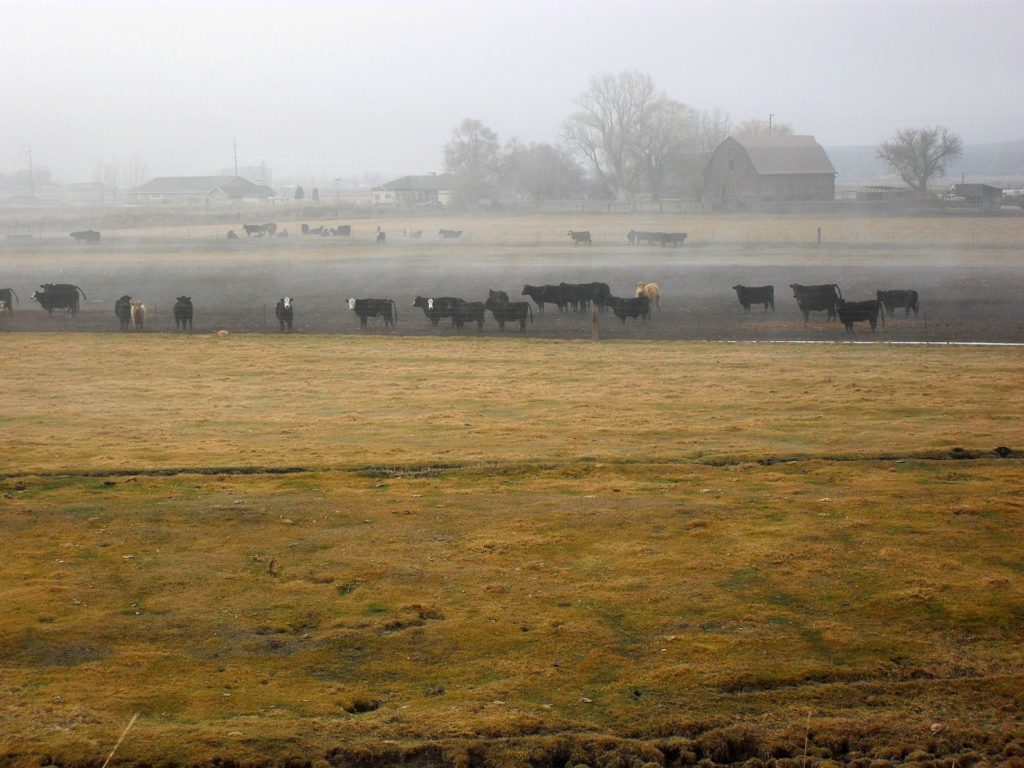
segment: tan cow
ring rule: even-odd
[[[146,308],[142,302],[131,301],[131,320],[133,325],[136,330],[144,330],[144,324],[146,316]]]
[[[660,288],[658,284],[653,282],[636,282],[636,299],[645,295],[651,304],[653,304],[660,312]]]

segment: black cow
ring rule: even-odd
[[[593,284],[570,284],[562,282],[558,286],[567,305],[575,311],[585,311],[588,307],[590,302],[594,300],[594,292]]]
[[[79,310],[79,292],[83,299],[87,298],[82,290],[78,286],[67,284],[51,284],[41,284],[42,292],[38,291],[34,292],[30,299],[39,303],[52,316],[53,309],[66,309],[74,316]]]
[[[568,237],[572,239],[574,245],[584,244],[588,246],[592,244],[591,233],[588,231],[568,231]]]
[[[736,291],[739,302],[743,307],[745,312],[749,312],[751,304],[763,304],[765,313],[770,305],[774,313],[774,287],[770,285],[757,287],[750,287],[741,285],[737,285],[732,287]]]
[[[879,314],[882,314],[882,324],[884,328],[884,312],[881,312],[882,304],[878,299],[862,301],[849,301],[839,300],[837,305],[839,319],[849,333],[853,333],[853,323],[866,321],[870,323],[872,331],[876,330]]]
[[[312,229],[308,224],[303,223],[301,226],[301,231],[304,236],[317,236],[326,237],[331,234],[330,230],[321,225]]]
[[[185,330],[186,322],[190,331],[192,330],[194,308],[190,297],[184,296],[176,297],[176,302],[173,308],[173,313],[176,330]]]
[[[121,331],[127,331],[131,323],[131,297],[128,295],[124,295],[115,301],[114,313],[119,322],[119,327]]]
[[[0,301],[4,301],[4,312],[8,314],[13,314],[12,299],[17,301],[18,297],[12,288],[4,288],[0,290]]]
[[[430,319],[433,326],[437,328],[440,318],[445,317],[452,318],[454,324],[458,324],[457,317],[459,306],[466,303],[463,299],[452,297],[445,297],[429,298],[417,295],[412,306],[423,309],[425,315]]]
[[[909,312],[913,310],[916,318],[918,316],[919,306],[919,299],[917,291],[913,290],[880,290],[876,292],[877,300],[881,301],[889,316],[892,317],[896,308],[905,308],[905,317],[909,316]]]
[[[447,239],[453,239],[462,237],[463,232],[459,230],[440,229],[439,234],[442,238]]]
[[[567,303],[560,286],[549,285],[539,286],[525,285],[522,291],[521,295],[528,295],[539,307],[541,313],[545,312],[545,303],[551,303],[555,304],[560,312],[565,311]]]
[[[525,332],[527,319],[533,321],[532,309],[529,303],[524,301],[511,303],[507,302],[503,303],[489,299],[485,304],[486,308],[491,311],[502,332],[506,321],[519,321],[521,332]]]
[[[790,284],[800,309],[803,314],[805,323],[809,321],[809,313],[813,311],[827,311],[828,315],[827,320],[834,320],[837,316],[837,307],[843,296],[837,284],[826,284],[805,286],[798,284]]]
[[[386,234],[378,225],[376,235],[376,241],[378,245],[386,243]]]
[[[367,328],[367,318],[381,316],[384,320],[386,329],[390,326],[395,328],[397,321],[397,307],[394,301],[390,299],[363,299],[349,298],[347,301],[349,309],[353,311],[359,319],[361,328]]]
[[[275,314],[279,322],[281,332],[291,332],[293,319],[293,308],[294,302],[290,297],[286,296],[279,300],[275,308]]]
[[[239,239],[237,234],[233,230],[229,230],[226,236],[226,239],[231,240],[237,240]]]
[[[265,235],[272,238],[276,234],[277,228],[276,223],[267,223],[255,225],[244,224],[243,229],[246,235],[251,238],[253,236],[261,237]]]
[[[661,245],[674,247],[679,246],[684,246],[688,236],[687,233],[672,232],[670,233],[659,233],[659,241]]]
[[[650,316],[650,302],[646,295],[641,295],[640,297],[634,298],[623,298],[612,296],[607,298],[605,303],[612,308],[613,313],[625,324],[626,317],[641,318],[643,323],[646,323]]]
[[[498,303],[508,304],[510,300],[507,292],[500,290],[497,291],[489,289],[488,294],[488,301],[492,301]]]
[[[452,317],[454,326],[455,324],[461,332],[466,323],[476,322],[478,326],[478,332],[482,332],[485,316],[485,302],[470,302],[462,301],[456,308]]]
[[[100,242],[101,236],[99,231],[91,230],[82,231],[72,232],[71,231],[70,236],[79,242],[83,242],[89,244],[95,244]]]
[[[329,231],[333,236],[340,237],[349,237],[351,234],[351,225],[340,225]]]

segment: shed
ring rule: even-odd
[[[707,201],[742,205],[776,201],[832,201],[835,197],[835,170],[824,149],[810,135],[789,135],[783,136],[760,135],[727,138],[715,149],[704,171],[704,196]]]
[[[196,176],[194,177],[157,177],[147,182],[129,193],[129,201],[138,204],[164,204],[205,205],[234,202],[265,202],[275,194],[270,187],[253,183],[239,176]]]
[[[953,185],[954,196],[969,203],[986,207],[998,207],[1002,204],[1003,192],[1002,188],[980,183],[959,183]]]
[[[401,177],[372,189],[374,206],[404,209],[418,208],[427,209],[459,207],[463,186],[462,179],[454,174],[444,173]]]

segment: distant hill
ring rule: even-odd
[[[983,182],[1006,186],[1024,186],[1024,140],[1008,143],[967,145],[962,156],[947,167],[944,181],[959,182],[962,178],[969,182]],[[888,184],[902,187],[903,182],[876,158],[876,146],[825,147],[828,155],[838,173],[836,186],[845,187],[867,184]]]

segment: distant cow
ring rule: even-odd
[[[609,296],[605,303],[610,306],[614,314],[625,324],[625,317],[640,318],[645,324],[650,316],[650,302],[646,295],[642,295],[636,298],[622,298],[613,296]]]
[[[853,323],[858,322],[870,322],[872,332],[876,330],[879,314],[882,314],[882,323],[884,328],[884,312],[881,312],[882,303],[876,299],[856,302],[840,300],[837,305],[838,317],[849,333],[853,333]]]
[[[440,229],[438,234],[444,239],[453,239],[462,237],[463,232],[462,230],[458,230]]]
[[[114,309],[115,315],[119,322],[119,327],[121,331],[127,331],[131,323],[131,309],[132,301],[130,295],[124,295],[116,300]]]
[[[390,299],[363,299],[349,298],[347,302],[349,309],[354,312],[359,319],[361,328],[367,328],[367,318],[381,316],[384,320],[386,330],[389,326],[394,327],[397,321],[397,307],[394,301]]]
[[[545,312],[545,303],[552,303],[556,305],[559,311],[565,311],[567,302],[560,286],[549,285],[539,286],[525,285],[522,291],[521,295],[528,295],[538,306],[541,313]]]
[[[192,330],[193,314],[193,306],[191,298],[186,296],[177,297],[173,310],[176,330],[185,330],[186,322],[190,331]]]
[[[916,317],[918,316],[919,306],[919,300],[917,290],[879,290],[876,294],[877,300],[881,301],[889,316],[892,317],[896,308],[905,308],[905,318],[912,309]]]
[[[434,327],[438,326],[439,320],[444,317],[452,318],[453,324],[457,324],[459,306],[466,303],[462,299],[453,297],[442,297],[430,298],[417,295],[414,301],[413,307],[421,308]]]
[[[351,225],[338,225],[338,226],[330,230],[330,232],[333,236],[340,237],[349,237],[351,234]]]
[[[529,303],[524,301],[518,302],[500,302],[489,298],[485,305],[492,313],[499,326],[500,331],[504,331],[505,321],[519,321],[521,332],[525,332],[527,319],[533,321],[532,310]]]
[[[507,292],[500,290],[497,291],[489,289],[488,292],[488,300],[486,301],[506,304],[509,303],[509,297]]]
[[[423,230],[410,230],[404,229],[403,234],[406,238],[413,239],[420,239],[422,236]]]
[[[137,330],[144,330],[144,326],[146,315],[146,309],[144,305],[141,301],[131,301],[130,310],[130,316],[133,327]]]
[[[573,240],[574,245],[584,244],[588,246],[592,244],[591,233],[588,231],[568,231],[568,237]]]
[[[376,241],[378,245],[386,243],[386,234],[378,225],[376,235]]]
[[[101,236],[99,231],[91,230],[82,231],[72,232],[71,231],[70,236],[79,242],[83,242],[89,244],[95,244],[100,242]]]
[[[13,314],[12,300],[17,301],[17,296],[13,289],[9,288],[0,289],[0,301],[3,301],[5,306],[3,311],[8,314]]]
[[[231,240],[237,240],[239,239],[238,235],[233,231],[235,230],[229,230],[226,236],[226,239]]]
[[[824,311],[828,313],[827,320],[834,320],[837,316],[837,307],[843,296],[837,284],[826,284],[805,286],[798,284],[790,284],[800,309],[803,314],[805,323],[809,321],[809,314],[813,311]]]
[[[291,332],[293,320],[293,301],[290,297],[286,296],[279,300],[275,308],[275,315],[279,322],[281,332]]]
[[[266,223],[253,225],[247,224],[243,225],[243,230],[248,237],[256,236],[261,237],[265,235],[272,238],[276,234],[277,228],[276,223]]]
[[[774,313],[774,287],[770,285],[757,287],[750,287],[741,285],[737,285],[732,288],[736,291],[739,302],[743,307],[745,312],[749,312],[751,304],[763,304],[765,313],[770,305]]]
[[[457,326],[460,332],[465,324],[469,323],[476,322],[478,326],[478,332],[482,332],[485,319],[485,302],[464,302],[458,305],[453,316],[453,324]]]
[[[55,284],[49,283],[39,286],[43,291],[35,291],[29,299],[39,303],[52,316],[53,309],[63,309],[69,311],[73,316],[79,312],[79,293],[83,299],[87,298],[82,290],[78,286],[67,284]]]
[[[657,283],[651,282],[636,282],[635,298],[639,298],[643,296],[647,298],[649,302],[654,304],[656,308],[660,311],[660,287]]]

